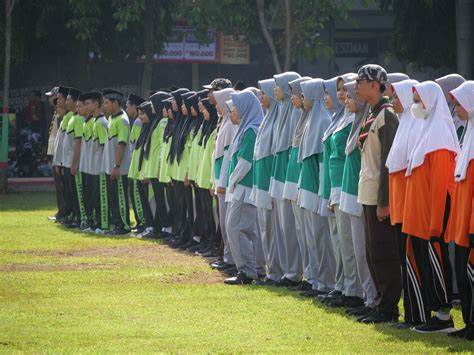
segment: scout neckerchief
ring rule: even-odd
[[[361,128],[359,135],[358,143],[360,149],[362,149],[368,136],[371,126],[378,116],[383,109],[394,107],[389,103],[387,98],[383,97],[379,103],[375,107],[369,111],[368,115],[364,121]]]

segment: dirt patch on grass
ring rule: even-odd
[[[30,271],[34,272],[41,271],[73,271],[91,269],[110,269],[116,267],[115,265],[111,264],[98,264],[82,263],[80,264],[60,264],[56,265],[46,264],[18,264],[4,265],[0,265],[0,272],[26,272]]]
[[[24,264],[0,265],[0,271],[71,271],[89,269],[99,269],[118,268],[122,265],[135,265],[149,267],[157,266],[183,268],[183,272],[171,275],[153,274],[147,274],[142,276],[156,278],[156,282],[178,284],[210,284],[221,283],[227,276],[219,272],[195,271],[186,272],[187,268],[198,268],[208,267],[207,259],[201,258],[186,252],[175,250],[165,245],[155,244],[146,244],[146,245],[98,247],[93,247],[61,251],[60,250],[26,251],[17,251],[13,253],[17,254],[28,255],[38,257],[46,257],[61,261],[57,264]],[[100,258],[100,263],[67,263],[67,258]],[[107,263],[103,263],[103,259],[107,259]]]
[[[146,245],[99,247],[85,248],[63,251],[22,251],[18,253],[35,256],[42,256],[58,258],[70,258],[72,257],[91,258],[95,257],[116,259],[117,262],[125,261],[129,264],[132,259],[134,263],[144,264],[148,266],[158,265],[166,267],[198,267],[206,265],[206,261],[188,253],[174,250],[165,245],[153,244]]]
[[[197,272],[185,273],[180,273],[172,275],[148,274],[142,275],[142,277],[147,278],[151,278],[155,280],[160,283],[179,284],[218,284],[222,283],[226,276],[218,272],[213,272],[195,271]]]

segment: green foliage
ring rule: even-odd
[[[435,68],[444,67],[455,67],[456,63],[456,37],[455,14],[455,1],[435,0],[383,0],[381,4],[383,9],[389,9],[393,10],[395,16],[394,25],[394,31],[391,43],[391,49],[397,58],[401,60],[413,63],[418,67],[430,66]]]

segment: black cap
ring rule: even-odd
[[[80,94],[77,99],[77,101],[85,102],[86,98],[86,95],[84,94]]]
[[[122,101],[124,96],[123,93],[113,89],[103,89],[102,92],[103,97],[112,100]]]
[[[84,101],[89,100],[94,100],[98,102],[100,102],[102,99],[102,94],[99,92],[88,92],[81,95],[83,97]]]
[[[64,98],[68,98],[67,97],[69,93],[69,88],[67,87],[59,86],[58,89],[57,94],[60,94],[64,96]]]
[[[358,80],[364,80],[375,81],[381,84],[385,85],[387,81],[387,73],[385,69],[379,65],[375,64],[369,64],[362,66],[358,71]]]
[[[142,103],[146,101],[141,97],[137,95],[133,94],[129,94],[128,98],[127,100],[133,105],[138,106]]]
[[[157,113],[161,114],[161,111],[163,107],[163,100],[169,99],[172,96],[168,93],[163,91],[158,91],[150,97],[150,100],[153,107]]]
[[[218,79],[214,79],[209,85],[204,85],[203,88],[211,90],[221,90],[227,88],[232,88],[232,83],[229,79],[223,78],[216,78]]]
[[[69,88],[68,96],[69,96],[75,101],[76,101],[81,93],[78,89],[73,88]]]
[[[197,92],[197,94],[199,99],[201,100],[208,97],[209,91],[208,89],[204,89]]]
[[[150,90],[149,93],[149,97],[150,97],[158,91],[156,90]]]
[[[237,81],[237,82],[234,86],[234,90],[239,91],[241,91],[247,88],[247,86],[241,81]]]

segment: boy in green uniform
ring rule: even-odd
[[[138,116],[138,112],[137,107],[146,100],[134,94],[129,94],[126,105],[126,112],[130,120],[132,120],[131,125],[130,139],[131,161],[128,175],[129,185],[129,196],[131,200],[136,222],[133,232],[137,233],[141,233],[144,229],[145,220],[144,219],[143,206],[139,191],[138,170],[139,150],[134,150],[142,128],[142,122]]]
[[[85,222],[85,211],[82,202],[82,183],[80,175],[78,173],[78,169],[82,136],[83,132],[83,126],[85,119],[77,111],[77,103],[80,93],[77,89],[70,88],[66,101],[66,105],[68,109],[72,114],[65,125],[65,134],[63,144],[63,161],[64,173],[71,211],[72,212],[70,220],[64,225],[69,228],[75,228],[80,227],[82,222]],[[84,113],[82,105],[81,107],[81,113]]]
[[[110,89],[103,89],[103,99],[104,110],[109,114],[108,133],[108,138],[105,144],[102,165],[102,171],[106,174],[107,180],[107,189],[110,194],[109,202],[112,221],[115,229],[110,232],[111,235],[123,235],[130,232],[129,206],[127,194],[128,188],[128,181],[127,176],[130,164],[130,126],[127,114],[122,110],[121,103],[123,99],[123,93]]]
[[[91,212],[94,217],[93,223],[91,227],[91,231],[97,234],[102,234],[109,229],[109,218],[108,197],[105,173],[102,172],[102,165],[104,149],[107,139],[108,122],[101,110],[102,100],[102,94],[98,92],[90,92],[86,98],[85,103],[93,118],[92,135],[92,143],[89,157],[91,185]]]

